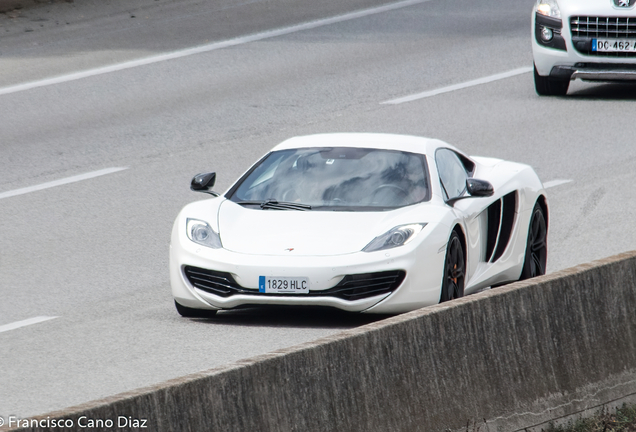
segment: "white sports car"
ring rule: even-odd
[[[566,95],[570,81],[576,79],[595,81],[636,81],[636,0],[537,0],[532,15],[532,45],[535,69],[534,74],[536,92],[541,95]]]
[[[215,173],[195,175],[190,187],[215,197],[185,205],[173,225],[170,250],[170,272],[172,291],[178,313],[187,317],[209,317],[219,310],[258,305],[305,305],[333,307],[348,311],[375,313],[399,313],[449,300],[489,287],[546,273],[548,205],[542,184],[531,166],[490,158],[470,157],[442,141],[420,137],[385,134],[341,133],[294,137],[279,144],[257,162],[222,196],[209,190],[215,182]]]

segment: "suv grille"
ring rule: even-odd
[[[636,53],[630,52],[596,52],[591,50],[591,39],[599,38],[618,39],[636,39],[636,17],[601,17],[579,16],[572,16],[570,19],[570,26],[573,44],[577,50],[585,54],[590,55],[606,57],[635,57]],[[577,43],[585,40],[590,42],[585,44]]]
[[[375,273],[347,275],[334,287],[324,291],[311,291],[305,296],[314,297],[335,297],[350,301],[362,299],[392,292],[400,286],[405,276],[405,272],[396,270]],[[186,265],[184,272],[187,279],[195,288],[223,297],[229,297],[233,295],[240,294],[275,296],[285,296],[285,294],[265,294],[253,289],[249,289],[242,287],[235,281],[230,273],[215,271]]]
[[[636,18],[618,17],[596,17],[574,16],[570,18],[571,33],[573,37],[606,38],[636,38]]]

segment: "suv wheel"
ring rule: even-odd
[[[535,65],[534,70],[534,76],[535,88],[538,95],[545,96],[565,96],[567,93],[570,81],[569,79],[561,79],[549,77],[546,77],[539,75]]]

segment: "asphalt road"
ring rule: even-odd
[[[217,188],[220,192],[273,145],[290,136],[330,131],[364,131],[406,133],[443,139],[472,154],[509,159],[533,165],[550,190],[551,218],[549,268],[551,272],[635,248],[636,232],[632,216],[636,210],[634,125],[631,115],[636,88],[629,85],[594,85],[575,82],[566,98],[540,98],[535,94],[531,75],[530,16],[532,1],[414,0],[383,9],[381,0],[329,1],[198,1],[141,0],[118,3],[79,0],[41,4],[0,14],[0,417],[29,417],[327,336],[383,317],[344,314],[339,312],[258,309],[220,313],[214,321],[181,319],[173,308],[168,279],[168,244],[172,222],[183,204],[204,197],[189,191],[189,180],[200,171],[217,171]],[[19,327],[15,323],[40,317],[40,322]],[[391,104],[409,95],[420,95],[413,100]]]

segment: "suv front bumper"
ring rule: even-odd
[[[573,79],[579,79],[593,81],[636,81],[636,64],[579,63],[572,66],[564,65],[557,65],[552,68],[549,75],[554,78],[575,80]]]
[[[580,79],[594,81],[636,81],[636,53],[597,53],[592,50],[593,41],[596,37],[613,38],[620,40],[636,38],[636,26],[630,23],[630,28],[619,35],[605,23],[599,24],[595,22],[594,27],[588,22],[589,18],[577,16],[566,18],[562,20],[543,16],[534,12],[532,19],[532,45],[534,62],[538,74],[542,76],[548,76],[559,79]],[[542,39],[541,34],[544,29],[549,29],[553,36],[549,41]]]

